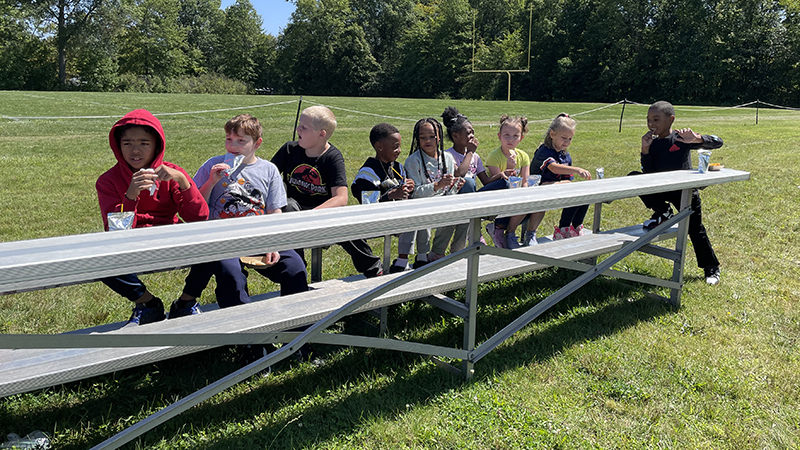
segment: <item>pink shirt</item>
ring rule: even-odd
[[[475,177],[478,173],[485,172],[484,166],[480,157],[477,153],[473,153],[472,160],[470,164],[468,172],[463,176],[468,177]],[[451,147],[445,151],[449,153],[454,157],[456,163],[456,167],[461,165],[465,157],[465,155],[455,151],[453,147]]]

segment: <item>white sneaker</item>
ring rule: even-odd
[[[706,278],[706,283],[711,286],[717,286],[720,282],[720,271],[718,267],[713,268],[708,268],[704,269]]]
[[[538,243],[535,231],[526,231],[525,236],[523,243],[523,246],[531,246],[538,245]]]

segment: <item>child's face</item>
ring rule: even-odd
[[[244,155],[246,163],[250,163],[254,156],[256,149],[260,146],[262,139],[260,138],[254,142],[252,136],[245,134],[243,130],[239,130],[235,133],[231,132],[226,134],[225,143],[226,152],[236,155]]]
[[[561,152],[566,150],[570,145],[575,133],[574,129],[565,128],[560,130],[550,130],[550,138],[552,139],[554,150]]]
[[[671,126],[674,121],[675,116],[668,116],[656,109],[649,109],[647,115],[647,125],[649,130],[653,131],[653,134],[661,138],[665,137],[670,133]]]
[[[425,123],[419,127],[419,140],[420,148],[430,156],[435,156],[438,149],[439,137],[433,125],[429,123]]]
[[[305,115],[300,115],[296,129],[299,145],[306,149],[318,147],[320,144],[325,142],[326,133],[322,130],[315,130],[312,119]]]
[[[401,152],[401,135],[398,133],[394,133],[386,137],[375,142],[374,147],[376,151],[376,156],[381,162],[386,163],[396,161]]]
[[[452,134],[452,138],[454,145],[461,148],[465,147],[474,136],[474,128],[470,123],[466,123],[464,128],[461,130]]]
[[[155,157],[157,140],[149,130],[143,127],[135,126],[124,131],[120,139],[120,145],[121,153],[123,158],[134,172],[144,168],[149,168]]]
[[[521,125],[517,124],[504,124],[498,133],[498,138],[500,139],[502,150],[508,150],[515,149],[524,137]]]

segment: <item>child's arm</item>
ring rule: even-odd
[[[457,177],[463,177],[469,171],[471,162],[473,158],[474,154],[474,148],[471,152],[469,147],[468,147],[463,159],[461,163],[455,169],[453,174]]]
[[[685,128],[677,131],[678,135],[677,140],[684,143],[689,144],[693,148],[714,149],[722,147],[723,141],[718,137],[714,135],[699,135],[689,128]]]
[[[332,197],[313,209],[322,209],[335,207],[346,206],[347,204],[347,186],[332,186],[331,191]]]
[[[208,219],[209,211],[207,200],[203,198],[193,181],[183,169],[169,163],[162,163],[155,171],[160,180],[167,182],[175,182],[179,189],[177,190],[171,190],[172,197],[178,206],[178,213],[185,222],[203,221]]]
[[[583,168],[561,164],[560,164],[554,162],[547,165],[546,169],[556,174],[561,175],[567,175],[576,174],[580,176],[585,179],[591,179],[591,173]]]

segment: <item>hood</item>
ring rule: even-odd
[[[109,143],[118,162],[117,166],[126,174],[132,175],[132,171],[121,155],[121,151],[117,140],[115,137],[115,131],[119,128],[128,125],[136,125],[148,127],[155,131],[159,137],[160,142],[156,149],[156,153],[153,161],[150,167],[154,168],[161,165],[164,157],[165,145],[165,138],[163,129],[159,120],[151,113],[144,109],[138,109],[130,112],[114,124],[109,133]]]

